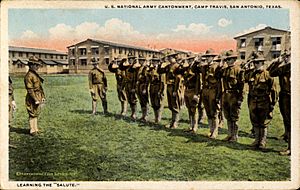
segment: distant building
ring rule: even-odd
[[[131,52],[137,56],[142,53],[148,60],[155,54],[160,57],[160,53],[159,51],[147,48],[130,45],[128,45],[117,43],[106,41],[92,39],[88,39],[67,47],[68,49],[68,53],[69,73],[88,73],[92,67],[91,60],[94,56],[98,62],[103,69],[107,69],[107,65],[115,58],[119,56],[126,57],[129,52]]]
[[[291,46],[290,35],[290,31],[272,28],[268,26],[268,27],[247,33],[239,35],[233,38],[237,41],[237,52],[239,53],[239,57],[238,58],[242,60],[247,60],[253,51],[258,51],[263,53],[265,57],[267,62],[269,62],[273,59],[279,57],[279,56],[285,49],[289,49]]]
[[[193,53],[188,51],[180,50],[169,48],[163,48],[165,49],[161,49],[160,52],[165,55],[171,52],[177,52],[179,56],[179,58],[185,59],[187,56],[188,55],[193,54]]]
[[[67,57],[67,53],[61,52],[55,50],[43,49],[35,48],[23,47],[9,46],[9,73],[14,74],[20,73],[25,73],[28,71],[28,67],[27,63],[30,56],[35,56],[41,59],[43,64],[43,66],[39,69],[39,73],[49,74],[52,73],[68,73],[69,68],[68,67]]]

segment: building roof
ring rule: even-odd
[[[64,61],[50,60],[40,59],[43,64],[48,65],[68,65],[68,62]],[[28,63],[28,59],[13,59],[11,60],[15,63],[19,63],[27,65]]]
[[[273,28],[269,26],[265,26],[267,27],[259,29],[249,32],[243,33],[244,34],[239,34],[233,38],[235,39],[245,36],[249,35],[250,34],[262,31],[268,29],[274,30],[282,32],[288,32],[290,31],[279,29]]]
[[[78,45],[87,41],[90,41],[106,45],[117,47],[128,48],[132,49],[136,49],[145,51],[158,52],[158,51],[153,49],[142,47],[137,46],[129,45],[118,43],[108,41],[100,40],[91,39],[87,39],[87,40],[82,41],[73,45],[67,47],[67,48]]]
[[[67,53],[54,50],[48,49],[33,48],[25,47],[9,46],[9,51],[21,52],[36,53],[54,54],[63,55],[67,55]]]

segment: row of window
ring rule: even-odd
[[[134,54],[138,53],[139,54],[143,54],[141,55],[146,56],[147,53],[151,53],[147,51],[137,50],[130,49],[124,48],[113,48],[114,55],[115,54],[129,54],[127,53],[132,52]],[[87,54],[87,48],[79,48],[78,47],[79,55],[84,56],[88,55]],[[91,50],[91,54],[94,55],[99,55],[99,48],[95,47],[92,47]],[[109,47],[104,47],[104,55],[108,56],[109,54]],[[71,56],[75,56],[75,48],[71,48],[70,51]]]
[[[38,53],[18,52],[11,52],[11,54],[10,54],[12,58],[18,57],[16,58],[21,58],[26,57],[24,58],[29,58],[29,56],[34,55],[32,56],[37,56],[38,58],[42,58],[42,57],[46,58],[57,59],[67,59],[67,56],[66,55],[62,55],[48,54]]]
[[[280,50],[279,47],[280,49],[281,41],[281,37],[273,37],[271,38],[272,44],[272,49],[276,49]],[[254,46],[257,48],[259,48],[263,46],[264,44],[264,38],[256,38],[252,39],[254,40]],[[242,38],[241,40],[240,38],[240,48],[246,47],[246,38]]]
[[[275,52],[271,52],[272,59],[278,58],[280,56],[281,52],[279,51],[273,51]],[[241,60],[245,60],[246,58],[245,52],[240,52],[240,58]]]

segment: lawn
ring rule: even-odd
[[[10,180],[60,181],[64,180],[79,181],[116,181],[151,180],[158,181],[162,180],[207,181],[218,180],[261,181],[290,180],[290,157],[280,156],[277,152],[287,147],[286,143],[278,138],[283,132],[283,124],[277,103],[274,113],[274,117],[269,130],[267,142],[267,150],[263,152],[251,149],[250,145],[254,140],[249,134],[251,126],[245,97],[242,107],[241,116],[239,122],[240,130],[238,143],[232,143],[221,141],[227,134],[226,127],[220,129],[220,134],[216,140],[211,140],[206,137],[209,130],[205,124],[201,125],[196,135],[188,134],[182,131],[188,127],[188,117],[186,107],[182,110],[179,128],[175,129],[167,129],[163,127],[169,121],[171,112],[165,107],[161,126],[150,123],[133,122],[128,118],[119,118],[120,106],[116,93],[115,80],[113,74],[108,74],[108,97],[109,115],[103,115],[100,101],[97,116],[91,116],[91,99],[88,89],[87,76],[64,76],[60,75],[44,76],[45,81],[43,86],[46,94],[47,101],[39,120],[39,128],[44,132],[40,135],[33,137],[28,134],[28,117],[24,103],[26,93],[22,77],[13,77],[15,92],[15,98],[18,106],[10,132],[9,165],[9,174]],[[149,118],[153,122],[153,112],[151,108]],[[139,117],[141,115],[139,106]]]

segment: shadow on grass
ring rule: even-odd
[[[149,121],[145,122],[138,119],[134,120],[131,117],[127,116],[123,116],[119,114],[113,113],[108,112],[110,113],[105,114],[102,112],[97,112],[95,116],[113,117],[118,120],[121,119],[127,122],[137,122],[139,126],[144,127],[150,127],[153,131],[163,130],[170,133],[168,134],[171,136],[180,136],[189,139],[186,143],[201,143],[206,142],[208,143],[207,147],[216,146],[225,146],[232,149],[241,150],[251,150],[255,151],[272,152],[279,152],[272,149],[267,148],[263,150],[259,150],[254,148],[249,145],[241,144],[237,142],[231,142],[225,141],[218,139],[212,139],[207,136],[201,134],[197,134],[185,132],[185,130],[183,129],[177,129],[179,128],[173,129],[169,128],[164,125],[160,124],[158,124]],[[91,115],[91,111],[89,110],[73,110],[70,112],[81,114],[87,114]],[[247,137],[251,138],[252,137],[251,133],[247,133],[243,131],[239,131],[239,136],[243,137]],[[225,125],[221,128],[219,128],[219,134],[227,134],[228,132],[226,125]],[[208,124],[199,123],[199,128],[208,128]],[[187,122],[187,120],[180,120],[180,122]],[[162,118],[165,120],[170,120],[170,118]]]
[[[30,134],[30,130],[29,129],[21,128],[10,127],[10,129],[9,127],[10,132],[14,132],[20,134]]]

